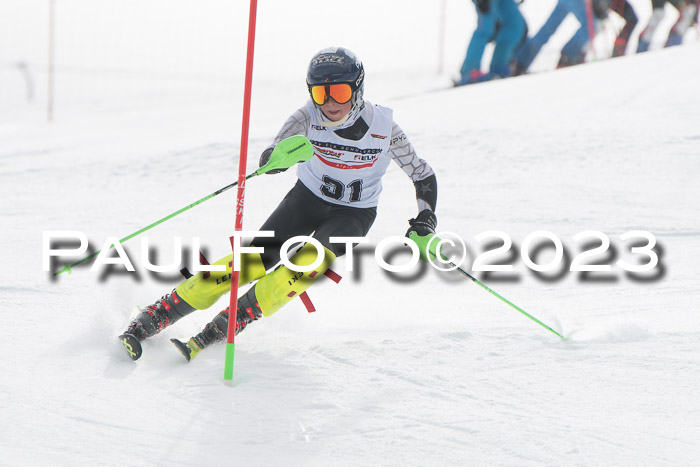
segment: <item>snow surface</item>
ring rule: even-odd
[[[41,268],[42,231],[79,229],[98,249],[109,235],[121,237],[230,183],[237,175],[247,2],[122,2],[76,0],[59,2],[55,121],[45,123],[45,1],[2,2],[3,63],[26,62],[34,77],[35,99],[27,103],[21,75],[9,67],[0,70],[0,259],[0,308],[5,343],[0,362],[0,463],[6,465],[631,465],[688,465],[700,463],[700,322],[698,315],[700,228],[697,206],[700,145],[699,42],[672,49],[464,88],[422,93],[443,85],[461,62],[474,15],[468,2],[448,2],[445,74],[436,77],[439,14],[431,2],[354,2],[356,9],[324,2],[324,21],[313,16],[317,2],[260,2],[249,168],[289,114],[306,100],[303,78],[307,59],[326,44],[346,44],[366,60],[368,99],[391,107],[416,147],[435,169],[440,183],[439,228],[460,234],[475,252],[483,247],[473,236],[491,229],[511,235],[516,253],[528,233],[545,229],[559,236],[572,256],[581,249],[571,238],[580,231],[600,230],[610,237],[617,254],[595,260],[635,259],[618,236],[630,230],[647,230],[657,237],[661,262],[648,280],[631,277],[615,267],[610,274],[537,276],[516,256],[499,258],[516,265],[515,275],[476,274],[496,291],[570,338],[565,343],[457,273],[439,273],[429,268],[417,278],[389,276],[374,263],[369,249],[359,256],[355,272],[346,272],[344,259],[333,267],[345,277],[339,286],[325,279],[309,291],[318,311],[308,315],[299,301],[250,327],[237,338],[234,388],[223,385],[224,346],[212,347],[187,364],[168,341],[193,335],[227,302],[189,316],[143,344],[145,355],[137,363],[127,359],[117,340],[135,304],[146,305],[179,283],[177,274],[156,278],[141,267],[138,239],[124,244],[140,273],[105,275],[82,267],[53,281]],[[186,247],[199,235],[211,260],[226,254],[234,220],[234,189],[146,233],[165,263],[173,257],[173,236],[181,236]],[[371,240],[403,234],[415,210],[413,187],[399,168],[391,165]],[[295,181],[293,170],[249,181],[244,226],[256,229]],[[525,2],[528,18],[543,21],[554,2]],[[343,28],[331,19],[350,15]],[[306,25],[309,17],[320,23],[315,30]]]

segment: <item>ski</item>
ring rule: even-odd
[[[192,351],[188,345],[179,340],[175,338],[171,338],[170,340],[180,352],[188,362],[191,360],[192,355]]]
[[[119,339],[122,344],[132,360],[137,360],[141,357],[142,353],[142,349],[141,345],[139,341],[133,334],[126,333],[119,336]]]

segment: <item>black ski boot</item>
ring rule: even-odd
[[[141,341],[158,333],[184,316],[194,311],[195,309],[179,297],[178,298],[175,288],[171,293],[167,294],[155,303],[145,308],[141,308],[141,313],[131,322],[127,329],[119,338],[132,360],[136,360],[142,355]]]
[[[171,341],[183,355],[188,362],[198,353],[206,347],[214,343],[224,340],[227,336],[229,313],[229,307],[217,314],[211,322],[207,324],[201,332],[195,336],[189,339],[186,343],[174,338]],[[262,312],[257,302],[255,295],[255,287],[252,287],[248,292],[239,298],[237,303],[236,324],[236,335],[246,328],[248,324],[262,317]]]

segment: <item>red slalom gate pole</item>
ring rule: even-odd
[[[595,33],[594,14],[593,16],[592,0],[585,0],[586,14],[588,26],[589,42],[593,60],[596,61],[597,59],[597,54],[594,45]]]
[[[247,156],[252,84],[257,2],[257,0],[250,0],[250,7],[247,52],[243,111],[240,154],[235,226],[236,231],[242,231],[242,221],[245,193]],[[224,383],[232,385],[235,347],[235,335],[239,271],[235,269],[235,264],[232,264],[231,288],[225,360]],[[235,241],[231,237],[232,249],[236,248]]]

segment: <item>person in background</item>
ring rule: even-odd
[[[625,23],[616,38],[613,46],[612,57],[616,57],[625,55],[627,46],[631,35],[638,22],[638,18],[633,8],[627,0],[593,0],[592,4],[594,16],[600,21],[604,21],[607,17],[609,10],[613,11],[623,18]]]
[[[588,21],[586,11],[585,0],[558,0],[557,4],[547,20],[537,33],[524,44],[515,57],[515,69],[514,74],[518,75],[526,73],[543,46],[548,42],[558,29],[563,21],[570,13],[575,15],[580,24],[580,26],[572,37],[562,49],[557,68],[579,64],[585,61],[586,47],[589,41]]]
[[[684,35],[692,25],[698,22],[698,11],[700,8],[700,0],[688,0],[679,2],[678,7],[679,13],[679,17],[677,21],[671,29],[665,45],[667,47],[674,46],[682,44]]]
[[[470,41],[465,59],[461,69],[461,78],[454,84],[458,86],[486,81],[493,79],[509,77],[512,73],[511,64],[517,49],[524,41],[527,36],[527,25],[514,0],[474,0],[478,19],[477,27]],[[481,71],[481,63],[485,47],[490,41],[495,41],[495,46],[489,70],[486,74]]]
[[[652,0],[652,14],[647,26],[641,33],[636,53],[640,53],[648,51],[654,35],[665,14],[665,5],[667,2],[674,6],[679,12],[679,18],[672,28],[665,43],[665,47],[680,45],[686,32],[696,20],[696,16],[698,9],[698,0]]]

